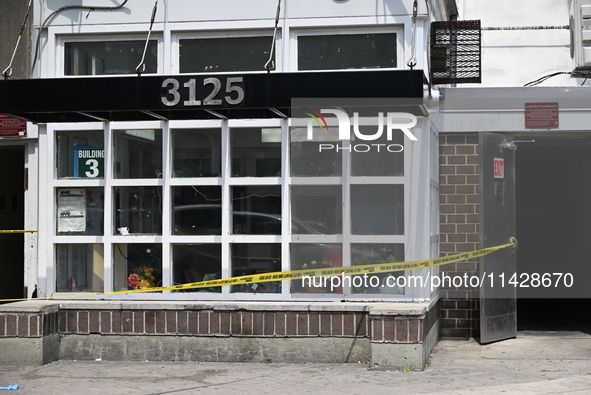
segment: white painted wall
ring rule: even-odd
[[[529,30],[527,31],[482,31],[482,83],[477,86],[503,87],[520,86],[549,74],[562,71],[571,72],[574,68],[574,63],[570,56],[570,30]],[[480,19],[483,27],[554,26],[569,25],[570,6],[571,0],[523,0],[519,1],[509,0],[457,0],[461,20]],[[580,85],[584,79],[576,79],[566,75],[561,75],[545,81],[540,86]]]

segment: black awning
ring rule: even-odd
[[[425,78],[422,70],[376,71],[313,72],[287,73],[230,74],[157,76],[103,77],[15,80],[0,80],[0,113],[38,123],[62,122],[121,121],[234,118],[236,119],[289,117],[291,100],[295,98],[352,98],[405,99],[405,110],[419,116],[426,114],[422,104]]]

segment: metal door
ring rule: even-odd
[[[491,133],[480,133],[480,235],[481,249],[507,243],[511,237],[515,236],[516,226],[515,211],[515,146],[510,137]],[[514,248],[507,248],[480,258],[480,277],[485,279],[480,290],[480,340],[483,344],[515,337],[517,328],[516,323],[516,289],[508,286],[507,283],[516,270],[516,254]]]

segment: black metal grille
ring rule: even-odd
[[[431,42],[430,46],[431,78],[433,84],[477,83],[481,83],[481,27],[479,19],[469,21],[455,21],[435,22],[431,23]]]

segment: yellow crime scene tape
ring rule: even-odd
[[[0,299],[0,302],[31,300],[50,300],[68,298],[78,298],[83,297],[152,292],[171,291],[189,289],[218,287],[223,286],[291,280],[295,280],[307,277],[317,277],[346,276],[383,273],[410,270],[423,269],[462,261],[487,255],[502,249],[516,245],[516,240],[512,237],[507,244],[486,248],[470,252],[423,260],[404,262],[383,263],[343,267],[335,267],[278,272],[274,272],[219,279],[162,287],[158,287],[101,293],[67,295],[43,297],[31,299]]]
[[[35,230],[0,230],[0,234],[7,234],[24,233],[36,233],[39,231]]]

